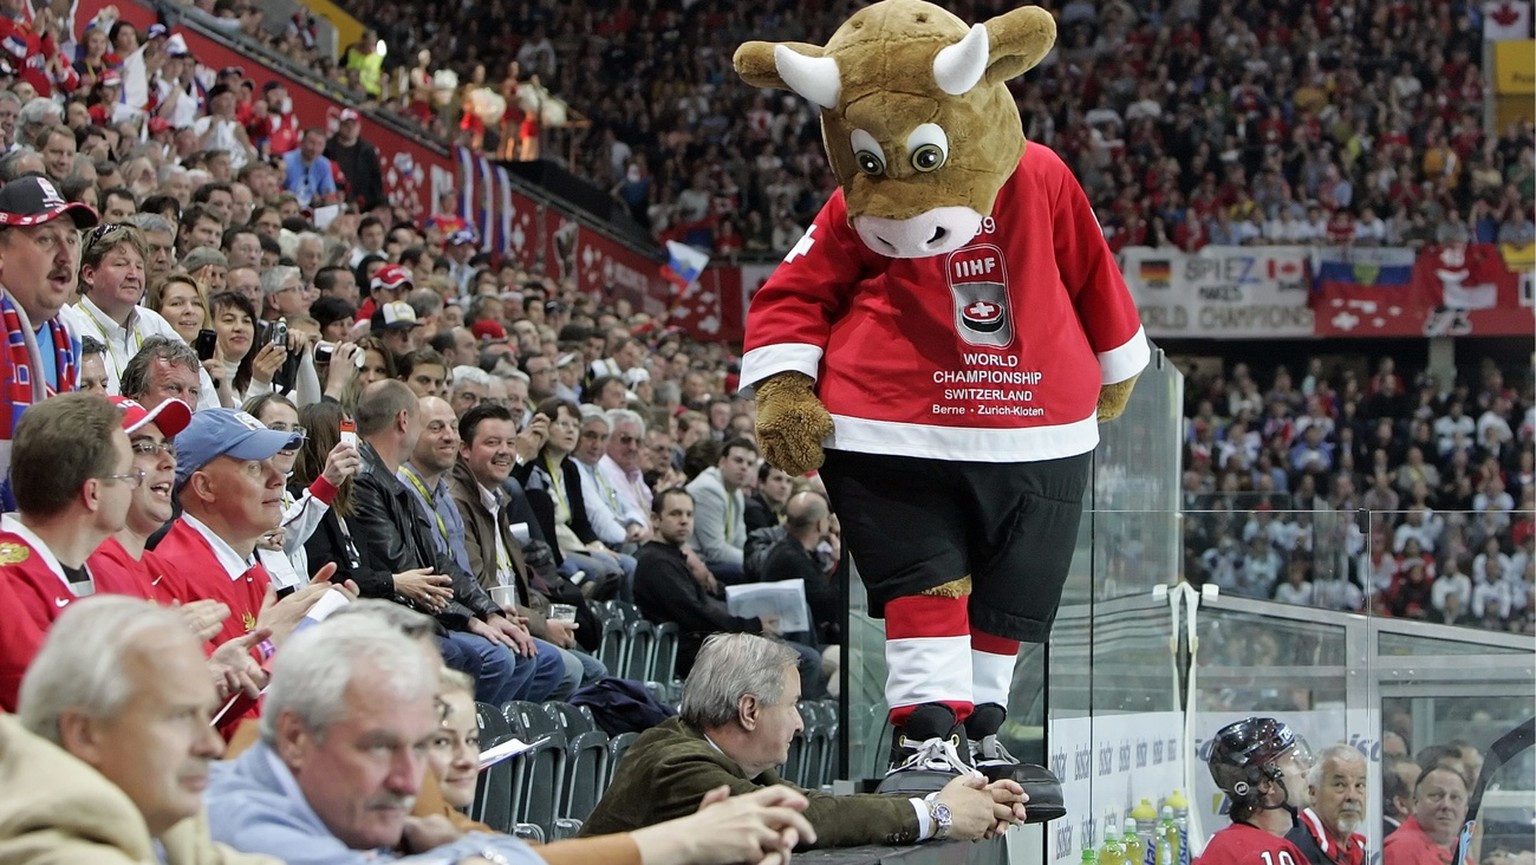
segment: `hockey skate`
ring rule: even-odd
[[[976,706],[964,725],[968,742],[968,755],[972,766],[992,781],[1008,779],[1020,784],[1029,798],[1026,803],[1027,823],[1042,823],[1065,815],[1060,779],[1043,766],[1020,763],[1003,745],[997,737],[1007,711],[995,702]]]
[[[960,752],[965,746],[965,733],[951,709],[941,704],[924,704],[916,708],[903,726],[895,731],[891,752],[891,769],[876,790],[881,793],[902,793],[922,796],[940,789],[956,777],[974,771]]]

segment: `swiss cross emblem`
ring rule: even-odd
[[[997,317],[1001,311],[1000,306],[982,301],[978,301],[970,305],[965,311],[968,318],[978,321],[988,321]]]

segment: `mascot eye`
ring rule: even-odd
[[[930,172],[942,166],[945,160],[946,155],[940,146],[936,144],[925,144],[918,148],[912,155],[911,161],[914,168],[921,172]]]
[[[862,129],[854,129],[850,134],[850,143],[858,170],[867,176],[880,177],[886,173],[887,163],[885,152],[873,135]]]
[[[932,123],[918,125],[908,136],[906,144],[912,166],[916,171],[925,173],[935,171],[946,163],[948,155],[948,137],[942,127]]]

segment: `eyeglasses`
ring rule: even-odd
[[[129,489],[137,489],[142,483],[145,477],[145,472],[141,469],[136,468],[127,473],[117,474],[110,474],[102,476],[98,479],[105,481],[120,481]]]
[[[268,426],[268,429],[274,431],[292,433],[307,439],[307,428],[297,425],[291,426],[281,423],[277,423]]]
[[[167,440],[158,444],[145,440],[132,443],[131,447],[135,455],[150,457],[155,457],[162,453],[174,459],[176,455],[176,448],[173,440]]]
[[[640,438],[637,436],[625,434],[620,434],[613,437],[619,444],[627,446],[640,443]]]

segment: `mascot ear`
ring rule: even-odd
[[[740,46],[734,54],[733,63],[736,71],[745,82],[754,87],[790,90],[821,108],[835,108],[840,92],[840,75],[836,60],[825,56],[821,46],[795,42],[777,43],[751,41]]]
[[[990,39],[990,59],[986,74],[988,83],[1001,83],[1022,74],[1037,65],[1049,52],[1055,43],[1057,34],[1056,23],[1049,12],[1037,5],[1017,9],[989,20],[985,25]]]

